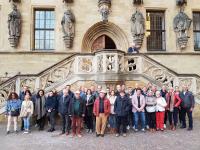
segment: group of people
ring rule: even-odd
[[[21,130],[25,133],[30,133],[30,124],[36,124],[39,130],[44,130],[47,119],[50,127],[47,132],[54,132],[57,118],[57,113],[60,117],[61,123],[61,134],[82,137],[82,132],[85,128],[88,133],[96,132],[96,137],[103,137],[105,133],[109,132],[117,137],[121,135],[125,137],[127,134],[127,130],[133,129],[136,132],[140,131],[144,133],[147,129],[151,132],[160,131],[164,131],[169,123],[169,129],[174,131],[178,127],[178,123],[180,123],[182,128],[186,128],[186,113],[189,120],[189,126],[187,130],[190,131],[193,129],[193,121],[192,114],[195,103],[193,94],[189,91],[187,86],[183,86],[181,92],[178,87],[167,89],[164,85],[161,90],[158,90],[156,86],[150,83],[141,88],[136,84],[134,89],[131,87],[126,88],[126,85],[117,85],[116,90],[108,87],[106,91],[102,90],[102,86],[98,85],[96,90],[96,86],[91,86],[90,89],[82,87],[78,90],[74,92],[71,91],[71,86],[67,85],[59,94],[55,91],[51,91],[46,94],[44,90],[40,90],[33,96],[27,86],[24,86],[18,97],[16,92],[11,92],[8,98],[6,108],[6,114],[8,118],[7,129],[7,134],[11,134],[10,129],[12,119],[14,123],[14,131],[18,134],[17,123],[18,117],[20,117],[22,122],[21,125]]]

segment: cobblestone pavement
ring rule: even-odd
[[[60,131],[58,130],[53,133],[49,133],[45,131],[41,131],[41,132],[34,130],[29,134],[17,133],[19,134],[12,133],[8,135],[5,134],[5,124],[0,124],[0,140],[1,150],[57,150],[115,150],[173,150],[200,150],[200,121],[194,120],[195,127],[193,131],[188,131],[185,129],[178,129],[175,132],[167,130],[163,132],[149,133],[150,132],[142,133],[141,132],[135,133],[132,131],[130,131],[127,137],[116,137],[113,135],[106,134],[104,138],[100,137],[96,138],[94,134],[90,134],[84,133],[82,138],[74,137],[76,138],[71,138],[70,136],[66,137],[66,135],[59,136]]]

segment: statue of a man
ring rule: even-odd
[[[13,10],[8,16],[8,25],[9,33],[10,37],[20,37],[21,31],[21,15],[19,11],[18,12],[17,7],[14,3],[13,6]]]
[[[135,11],[137,12],[133,14],[131,20],[131,30],[133,37],[137,36],[144,35],[145,31],[144,32],[145,28],[144,21],[145,23],[145,21],[143,16],[141,12],[137,11]]]
[[[70,11],[72,10],[67,10],[64,14],[64,15],[61,22],[63,32],[65,36],[75,37],[74,36],[74,31],[75,33],[74,28],[75,18],[72,12]]]

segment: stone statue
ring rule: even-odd
[[[102,17],[102,21],[108,21],[108,15],[110,14],[111,0],[100,0],[98,1],[99,11]]]
[[[12,47],[16,47],[18,43],[21,33],[21,15],[19,11],[18,12],[17,7],[14,3],[13,6],[13,10],[8,16],[8,24],[9,36],[9,40]]]
[[[131,19],[131,32],[133,37],[133,41],[136,45],[137,48],[141,48],[141,47],[143,40],[145,32],[145,20],[142,13],[137,10],[132,16]]]
[[[143,0],[133,0],[133,4],[139,5],[143,4]]]
[[[68,11],[64,12],[64,15],[61,22],[62,28],[62,30],[64,34],[63,38],[65,42],[65,44],[67,48],[71,48],[72,46],[73,41],[75,33],[75,17],[71,11],[72,10],[66,10]]]
[[[191,25],[192,20],[182,11],[180,11],[178,15],[176,15],[175,19],[174,17],[173,27],[174,25],[174,30],[177,34],[177,39],[178,45],[179,45],[181,49],[185,48],[187,44],[189,36],[188,35],[188,31]]]
[[[184,6],[182,5],[187,4],[187,0],[176,0],[176,4],[179,6]]]

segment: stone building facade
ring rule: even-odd
[[[138,55],[138,63],[145,68],[152,60],[152,65],[156,63],[158,71],[163,67],[166,77],[162,77],[163,83],[172,74],[177,77],[181,74],[181,78],[186,77],[192,77],[191,82],[194,82],[195,88],[195,93],[200,93],[200,82],[199,78],[200,74],[200,19],[200,1],[194,0],[189,0],[182,4],[182,0],[145,0],[141,1],[133,0],[75,0],[70,1],[66,0],[9,0],[0,0],[0,74],[1,80],[5,80],[18,74],[38,74],[46,71],[54,66],[61,61],[70,59],[76,53],[75,60],[77,67],[73,63],[72,67],[78,75],[79,71],[84,72],[87,76],[88,70],[87,65],[95,64],[101,58],[97,52],[94,57],[94,52],[103,49],[111,49],[112,56],[105,55],[110,51],[102,52],[102,65],[110,64],[112,72],[112,65],[112,58],[117,66],[121,64],[125,66],[123,69],[132,65],[129,61],[127,51],[134,41],[138,47],[141,55]],[[83,70],[78,69],[82,64],[78,64],[78,58],[87,54],[89,58],[79,58],[83,61]],[[120,77],[114,80],[132,80],[128,74],[126,78]],[[73,83],[75,88],[79,82],[85,78],[80,79],[76,78]],[[151,80],[144,80],[138,76],[137,80],[142,84]],[[120,76],[120,66],[113,70],[117,74]],[[20,35],[11,35],[20,29]],[[112,79],[102,77],[101,81]],[[93,84],[93,79],[89,80],[89,77],[87,82]],[[129,81],[130,85],[136,83],[135,78],[133,82]],[[129,63],[120,63],[121,60],[126,61]],[[55,79],[59,73],[55,73],[54,77]],[[120,50],[120,52],[113,51],[113,49]],[[145,67],[144,60],[148,60]],[[12,21],[12,16],[17,17]],[[101,73],[107,73],[106,69]],[[41,88],[37,82],[37,88]],[[177,78],[175,82],[180,83]],[[18,11],[21,15],[16,15]],[[98,74],[97,70],[93,71]],[[18,9],[16,11],[13,6]]]

